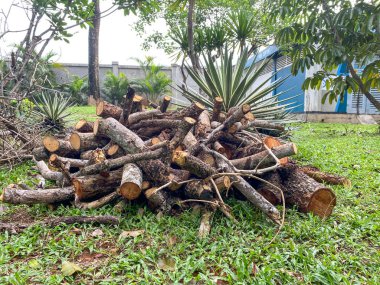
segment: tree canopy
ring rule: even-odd
[[[324,80],[328,91],[324,99],[328,96],[331,101],[341,96],[345,90],[363,93],[376,108],[380,111],[380,103],[370,92],[371,88],[380,89],[380,78],[379,74],[380,64],[379,54],[380,48],[380,1],[365,1],[335,0],[331,1],[321,0],[277,0],[271,1],[270,20],[273,25],[285,20],[287,24],[276,34],[276,42],[281,48],[282,52],[289,54],[293,60],[292,73],[296,75],[299,70],[303,71],[314,65],[321,65],[321,70],[305,80],[303,88],[320,88]],[[347,73],[337,76],[332,71],[340,64],[347,64]],[[359,73],[356,68],[364,68],[363,72]]]

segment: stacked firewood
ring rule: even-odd
[[[235,220],[225,199],[233,193],[248,200],[257,208],[266,214],[275,223],[280,224],[283,218],[276,205],[296,206],[301,212],[310,212],[325,218],[330,215],[336,203],[336,198],[332,190],[314,179],[316,170],[309,169],[305,171],[290,161],[288,157],[298,153],[295,144],[275,137],[263,134],[262,129],[271,129],[273,134],[285,131],[283,126],[255,119],[255,115],[251,113],[249,104],[232,108],[227,112],[222,112],[223,100],[216,98],[213,110],[207,110],[200,103],[194,103],[185,108],[168,111],[171,97],[165,97],[160,106],[144,106],[142,97],[129,92],[122,107],[116,106],[104,101],[97,103],[96,114],[102,117],[93,123],[81,119],[75,126],[75,130],[63,138],[48,136],[43,139],[42,146],[34,149],[33,153],[39,173],[46,179],[54,180],[59,187],[29,191],[8,187],[3,190],[1,201],[13,204],[32,204],[39,203],[52,204],[68,202],[83,209],[97,208],[112,202],[137,200],[146,203],[153,210],[165,213],[179,207],[201,207],[204,211],[202,227],[207,229],[207,221],[211,213],[218,209],[231,219]]]

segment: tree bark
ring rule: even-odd
[[[24,204],[28,205],[37,204],[49,204],[60,203],[73,200],[75,191],[71,185],[70,187],[60,188],[47,189],[37,190],[22,190],[11,188],[4,188],[2,193],[0,197],[0,201],[5,203],[14,204]]]
[[[49,155],[49,151],[47,151],[45,147],[41,146],[43,147],[37,147],[32,150],[32,154],[37,161],[44,160],[48,159],[50,154]]]
[[[184,139],[196,122],[196,120],[190,117],[184,117],[180,124],[179,124],[173,137],[169,144],[169,149],[173,151],[174,149],[182,143]]]
[[[117,106],[112,104],[105,101],[99,101],[96,106],[96,115],[101,117],[103,118],[107,118],[111,117],[115,119],[119,120],[121,115],[123,111],[123,109]]]
[[[169,96],[164,96],[163,100],[160,106],[160,111],[163,113],[165,113],[167,110],[171,101],[171,97]]]
[[[108,139],[95,136],[93,133],[82,133],[74,132],[70,137],[69,142],[70,140],[71,147],[75,150],[81,152],[89,150],[93,150],[98,148],[102,148],[108,144],[110,140]]]
[[[368,90],[364,85],[364,84],[361,79],[357,74],[355,70],[350,61],[347,61],[347,64],[351,75],[358,85],[361,91],[366,97],[375,107],[379,112],[380,110],[380,102],[376,100],[376,99]]]
[[[123,197],[128,200],[133,200],[137,199],[140,195],[142,191],[142,183],[143,177],[142,173],[140,169],[136,164],[132,163],[129,163],[124,165],[122,178],[119,190],[119,194]]]
[[[100,98],[100,94],[99,73],[99,42],[100,20],[100,5],[99,0],[93,0],[94,8],[94,15],[92,19],[92,27],[89,27],[88,42],[89,55],[88,64],[89,68],[88,72],[89,88],[88,94],[90,98],[92,96],[97,102]]]
[[[127,93],[124,100],[123,106],[122,113],[119,120],[121,123],[125,125],[128,121],[129,120],[129,116],[131,113],[132,109],[133,99],[135,94],[135,90],[133,88],[129,87],[128,88]],[[117,119],[116,117],[115,119]]]
[[[207,110],[205,110],[199,115],[197,124],[196,125],[194,130],[194,134],[198,139],[201,138],[205,138],[207,134],[207,133],[211,131],[211,126],[209,114]]]
[[[216,169],[212,167],[198,158],[193,156],[186,152],[182,151],[176,151],[173,156],[172,161],[183,169],[187,170],[191,173],[201,178],[205,178],[217,173]]]
[[[88,164],[88,160],[77,159],[61,157],[56,154],[52,154],[49,159],[49,163],[54,166],[56,167],[61,163],[66,164],[70,164],[70,167],[76,167],[80,168],[84,167]]]
[[[213,191],[211,187],[210,182],[206,182],[201,180],[196,180],[198,181],[191,181],[187,183],[184,189],[184,193],[186,197],[192,199],[211,200],[214,198]]]
[[[67,157],[75,157],[79,156],[79,152],[72,148],[72,147],[69,141],[58,139],[52,136],[48,136],[43,139],[43,144],[44,146],[49,152],[54,153],[60,156]]]
[[[89,122],[84,119],[82,119],[78,121],[75,126],[75,130],[78,132],[87,133],[89,133],[93,132],[93,122]]]
[[[215,97],[214,100],[213,112],[212,113],[211,121],[219,121],[219,116],[223,107],[223,99],[220,97]]]
[[[237,159],[231,160],[231,163],[238,169],[244,169],[248,170],[255,169],[259,164],[259,169],[262,168],[267,167],[276,163],[273,157],[269,154],[267,150],[258,153],[250,156]],[[292,143],[289,143],[273,148],[272,151],[275,156],[280,159],[286,157],[297,154],[297,150],[296,146]]]
[[[305,174],[295,166],[291,165],[287,165],[279,168],[279,173],[282,179],[282,187],[284,194],[286,203],[288,204],[297,206],[301,212],[310,212],[323,218],[330,216],[336,204],[336,197],[330,188],[324,186],[324,185],[317,182]]]
[[[305,166],[298,168],[304,173],[318,182],[322,183],[326,183],[332,185],[342,185],[346,187],[346,188],[350,188],[351,186],[351,182],[348,178],[328,173],[320,171],[318,168],[315,167]]]
[[[71,180],[74,186],[75,190],[76,197],[81,201],[87,201],[99,198],[112,192],[116,190],[116,188],[120,185],[120,181],[122,177],[122,169],[114,171],[108,173],[104,176],[99,174],[95,175],[76,177]]]
[[[198,58],[195,51],[194,42],[194,12],[195,0],[189,0],[188,14],[187,17],[187,32],[188,36],[189,52],[188,50],[190,60],[191,60],[192,65],[196,70],[200,70],[200,67]]]
[[[129,126],[136,124],[141,121],[146,120],[152,120],[158,117],[160,117],[162,114],[160,110],[155,109],[153,110],[145,111],[134,113],[129,116],[127,121]]]

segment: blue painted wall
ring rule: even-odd
[[[282,85],[280,85],[277,89],[272,92],[277,95],[280,91],[290,90],[284,94],[279,96],[279,100],[282,100],[298,95],[297,97],[285,102],[279,104],[284,104],[293,103],[292,107],[293,106],[298,106],[292,110],[292,113],[300,113],[304,112],[304,90],[302,90],[302,85],[305,79],[305,72],[299,72],[296,76],[292,76],[292,75],[285,80]],[[273,75],[272,81],[276,80],[276,79],[283,78],[291,74],[291,65],[282,69],[276,74],[276,78]]]

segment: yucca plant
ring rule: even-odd
[[[286,78],[279,79],[273,82],[270,82],[272,78],[270,77],[254,88],[253,86],[260,74],[269,63],[269,60],[265,60],[257,69],[253,64],[247,68],[248,54],[246,48],[234,66],[233,61],[233,53],[230,53],[225,49],[223,56],[217,61],[213,60],[210,55],[204,57],[205,69],[201,72],[188,66],[185,66],[190,76],[198,85],[202,92],[201,94],[185,87],[179,87],[182,91],[185,98],[192,102],[200,102],[212,110],[215,97],[221,97],[224,102],[224,111],[228,111],[232,107],[247,104],[251,105],[252,111],[256,118],[268,120],[282,120],[288,116],[291,104],[278,105],[294,97],[279,101],[278,97],[287,91],[281,92],[275,95],[271,95],[272,91],[282,84]]]
[[[66,121],[65,119],[71,114],[67,110],[73,105],[70,102],[70,96],[64,96],[64,94],[59,92],[47,92],[43,91],[39,97],[39,101],[35,100],[36,106],[38,110],[38,114],[43,117],[44,124],[48,127],[59,131],[63,130],[65,125]]]

